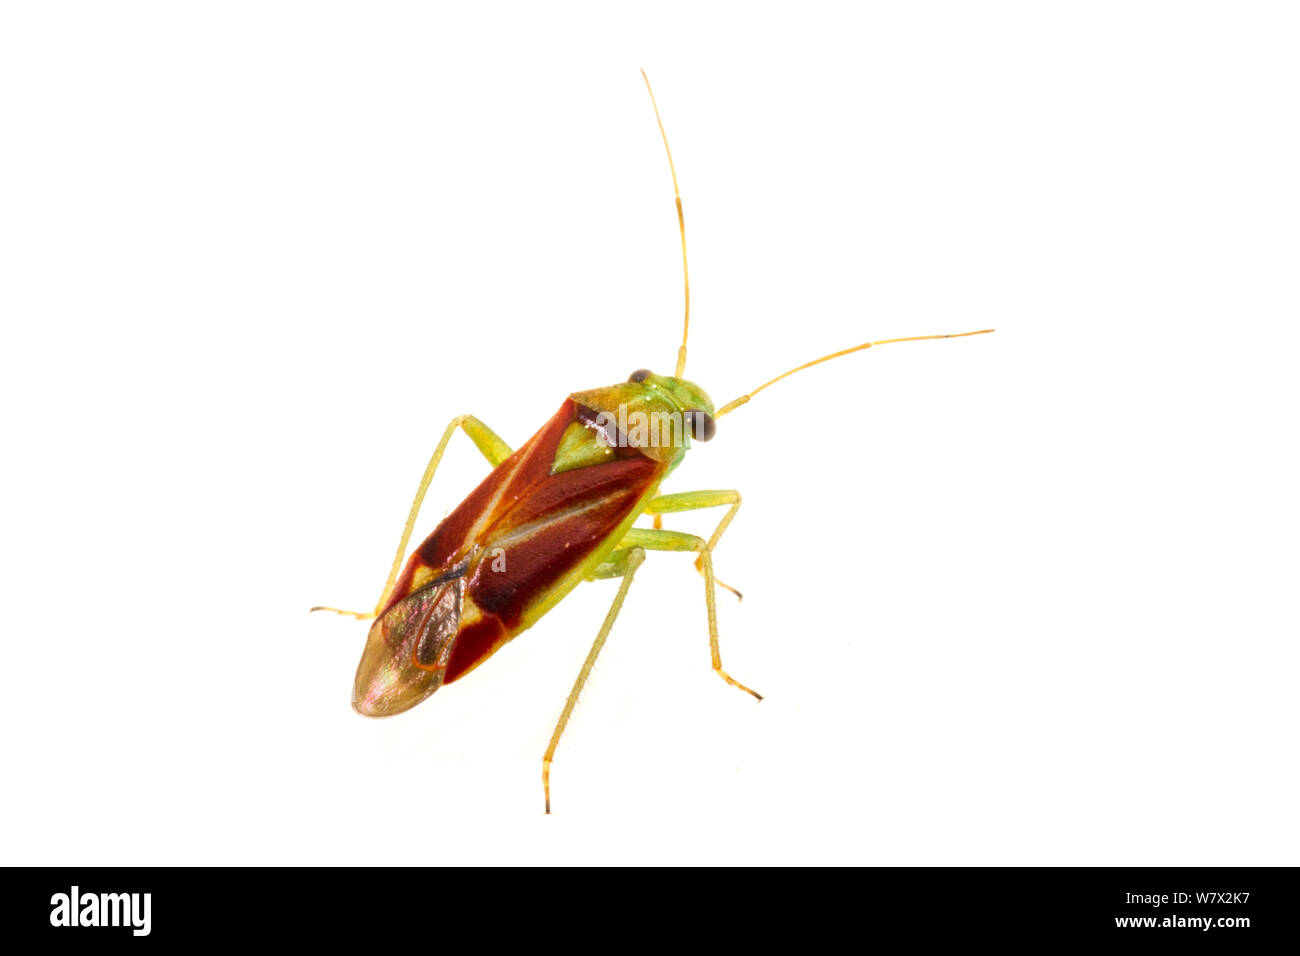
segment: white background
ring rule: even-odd
[[[1300,225],[1297,18],[1286,3],[692,4],[12,4],[0,16],[0,224],[3,435],[0,861],[31,864],[416,863],[1296,864],[1297,390]],[[746,503],[715,556],[719,575],[747,593],[719,603],[725,663],[768,697],[757,704],[710,674],[701,584],[685,556],[651,555],[558,752],[554,815],[543,817],[539,758],[615,586],[589,585],[471,676],[400,718],[369,722],[348,707],[365,624],[305,612],[316,602],[368,608],[377,595],[421,468],[448,418],[472,411],[518,445],[573,391],[618,382],[639,366],[670,372],[680,330],[679,255],[668,170],[638,68],[649,69],[675,152],[689,226],[695,321],[688,373],[723,403],[793,364],[867,339],[998,327],[995,336],[887,347],[827,364],[762,394],[695,449],[664,490],[739,487]],[[421,522],[421,536],[487,472],[464,436],[455,439]],[[704,532],[720,514],[671,523]]]

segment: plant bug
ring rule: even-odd
[[[878,345],[984,334],[993,330],[870,341],[802,363],[718,408],[703,388],[684,377],[690,326],[690,290],[683,208],[669,144],[648,78],[642,71],[669,163],[682,248],[684,299],[683,335],[672,376],[639,369],[622,383],[568,395],[555,413],[525,444],[515,450],[479,419],[465,414],[449,422],[422,476],[385,585],[373,611],[365,613],[315,607],[373,622],[355,677],[351,704],[362,716],[387,717],[411,709],[443,686],[464,676],[538,620],[583,582],[617,577],[621,585],[570,692],[542,761],[545,811],[550,813],[550,770],[557,747],[581,691],[621,609],[636,572],[648,551],[692,552],[704,583],[712,668],[726,683],[760,700],[761,696],[722,669],[716,613],[716,588],[732,589],[714,577],[712,553],[742,504],[738,490],[713,490],[660,494],[660,484],[679,466],[692,442],[712,440],[719,420],[780,380],[818,364]],[[494,469],[407,558],[406,552],[422,502],[450,440],[457,430],[464,431]],[[727,510],[708,539],[663,528],[663,515],[724,506]],[[633,527],[642,514],[653,516],[653,527]]]

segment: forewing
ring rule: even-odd
[[[465,584],[463,568],[454,578],[434,582],[393,604],[372,624],[357,672],[353,694],[353,708],[367,716],[389,716],[411,708],[435,692],[443,682],[459,629],[464,602]]]

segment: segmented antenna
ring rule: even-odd
[[[880,345],[904,342],[953,338],[992,333],[995,329],[986,329],[965,333],[918,336],[868,342],[846,349],[832,353],[805,363],[787,371],[723,406],[715,412],[714,418],[719,418],[747,403],[753,396],[772,385],[798,372],[833,359]]]
[[[643,68],[641,72],[651,99],[657,123],[662,136],[672,176],[676,208],[681,238],[684,286],[684,325],[682,343],[679,349],[674,377],[681,378],[684,373],[687,351],[687,340],[689,335],[690,301],[689,273],[687,259],[686,237],[682,202],[670,148],[664,127],[647,74]]]

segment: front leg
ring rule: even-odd
[[[646,513],[654,516],[654,527],[658,529],[662,527],[661,518],[663,514],[689,511],[725,505],[731,505],[707,542],[705,550],[710,554],[735,516],[742,502],[741,494],[735,490],[715,490],[670,494],[656,497],[647,504]],[[732,593],[739,599],[743,599],[741,592],[715,578],[717,584]],[[695,563],[696,570],[703,575],[704,553],[700,554]]]
[[[713,572],[711,548],[720,532],[715,531],[714,537],[708,542],[698,536],[681,532],[640,528],[631,528],[620,543],[619,548],[639,547],[647,550],[693,552],[698,554],[697,562],[705,581],[706,604],[713,670],[729,684],[761,700],[762,695],[732,678],[722,667],[717,623],[715,578]],[[733,507],[732,514],[739,503],[738,499]],[[729,516],[720,527],[724,528]]]

